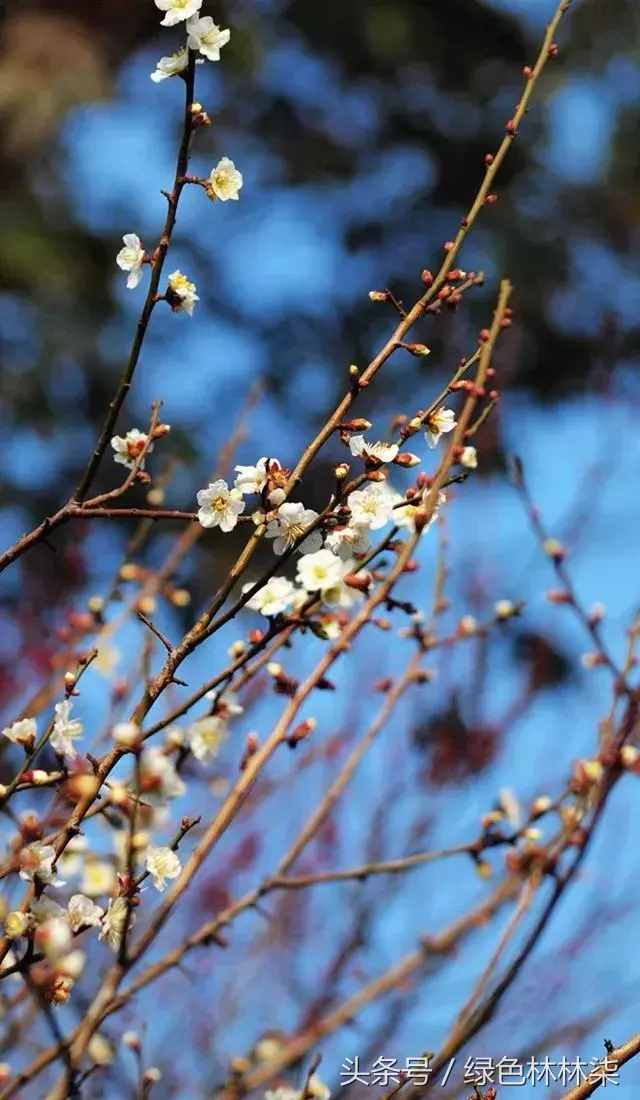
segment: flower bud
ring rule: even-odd
[[[421,460],[416,454],[409,452],[400,452],[393,460],[394,463],[401,467],[410,468],[420,464]]]

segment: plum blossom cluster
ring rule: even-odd
[[[361,458],[380,480],[366,481],[362,488],[355,488],[347,495],[343,505],[322,515],[301,502],[286,500],[286,485],[290,473],[277,459],[263,456],[253,465],[236,465],[234,486],[219,478],[197,493],[199,523],[206,528],[217,528],[226,533],[231,532],[245,515],[248,497],[258,497],[258,503],[248,518],[256,525],[264,524],[265,537],[271,541],[275,555],[281,557],[299,554],[294,580],[275,574],[261,584],[246,582],[242,589],[248,607],[269,619],[300,608],[311,595],[328,605],[347,608],[366,593],[370,578],[358,574],[371,547],[371,534],[389,526],[414,530],[424,508],[429,483],[424,482],[404,496],[392,487],[378,467],[397,459],[400,445],[393,443],[370,443],[361,435],[351,435],[349,444],[352,455]],[[436,507],[429,516],[429,525],[437,518],[438,511]],[[455,424],[452,412],[445,422]],[[445,494],[440,494],[439,505],[445,502]]]
[[[194,60],[194,65],[220,61],[221,51],[230,41],[231,33],[229,29],[218,26],[210,15],[201,16],[202,0],[155,0],[156,7],[165,13],[160,25],[170,28],[182,25],[186,30],[186,41],[176,50],[158,61],[151,78],[157,84],[174,77],[185,77],[193,54],[199,55]],[[223,155],[205,179],[190,177],[179,182],[179,186],[186,182],[200,184],[212,201],[238,201],[244,178],[230,157]],[[158,252],[149,254],[136,232],[123,235],[123,245],[116,257],[116,264],[127,274],[126,287],[133,290],[140,284],[145,264],[155,264]],[[178,269],[169,276],[164,298],[174,312],[192,315],[199,298],[195,283]],[[191,108],[194,125],[210,124],[210,119],[199,103],[192,103]]]

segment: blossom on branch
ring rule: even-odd
[[[266,456],[260,458],[255,466],[247,465],[236,465],[234,469],[237,475],[233,486],[244,495],[261,494],[267,483],[269,472],[280,470],[281,466],[277,459],[270,459]]]
[[[284,577],[271,577],[247,602],[247,607],[267,617],[272,617],[286,612],[292,604],[295,594],[295,588],[291,581]],[[243,585],[243,594],[253,588],[253,582]]]
[[[353,435],[349,440],[349,447],[352,455],[356,457],[361,457],[367,461],[372,461],[377,464],[382,464],[390,462],[397,456],[399,448],[397,444],[382,442],[369,443],[363,435]]]
[[[148,435],[135,428],[128,431],[125,436],[114,436],[111,440],[111,445],[114,451],[114,461],[131,469],[137,464],[141,454],[144,450],[144,456],[139,464],[139,468],[143,468],[146,457],[153,449],[153,443],[148,444]]]
[[[363,489],[352,492],[347,499],[347,504],[352,516],[352,521],[355,525],[375,530],[382,528],[393,518],[393,506],[397,499],[397,495],[384,483],[370,483]]]
[[[158,746],[152,746],[144,752],[141,762],[141,786],[145,800],[163,802],[170,799],[181,797],[186,791],[186,785],[178,774],[172,761]]]
[[[127,289],[136,289],[142,277],[142,268],[146,254],[139,237],[135,234],[125,234],[122,239],[125,246],[118,253],[116,257],[116,263],[123,271],[128,272]]]
[[[50,739],[50,743],[53,749],[62,756],[68,759],[74,759],[77,754],[73,741],[81,736],[84,728],[81,721],[71,718],[71,700],[66,699],[54,705],[55,715],[53,729]]]
[[[92,927],[100,927],[104,910],[82,894],[75,894],[70,898],[67,909],[69,923],[73,932],[78,932],[81,928]]]
[[[167,300],[174,312],[184,312],[192,316],[195,304],[199,299],[196,290],[196,285],[177,269],[168,278],[168,288],[166,294]]]
[[[183,21],[188,20],[200,10],[203,0],[155,0],[156,7],[166,13],[160,24],[169,27]]]
[[[212,200],[217,199],[223,202],[230,200],[237,201],[239,197],[239,192],[243,185],[243,175],[235,166],[234,162],[227,157],[223,157],[211,172],[206,184],[207,193]]]
[[[173,54],[163,57],[157,62],[155,71],[151,75],[151,80],[158,83],[185,71],[188,65],[189,56],[187,47],[185,46]]]
[[[242,497],[242,493],[236,488],[231,489],[222,478],[211,483],[204,489],[197,492],[197,502],[199,506],[198,521],[205,528],[212,528],[218,526],[223,532],[228,533],[237,525],[238,517],[245,509],[245,502]]]
[[[188,730],[189,745],[194,756],[200,761],[204,761],[216,755],[228,734],[227,724],[220,717],[213,715],[208,715],[194,722]]]
[[[18,856],[19,876],[26,881],[35,881],[36,877],[42,883],[65,885],[57,879],[57,871],[53,865],[56,855],[55,848],[51,845],[46,845],[40,842],[36,841],[21,849]]]
[[[278,555],[284,554],[286,550],[294,546],[299,539],[303,539],[297,549],[307,553],[317,550],[322,544],[322,536],[319,530],[314,530],[303,540],[304,533],[318,518],[318,513],[305,507],[301,502],[285,502],[279,508],[275,518],[269,521],[265,537],[274,539],[274,552]]]
[[[148,849],[146,859],[146,869],[152,876],[156,889],[162,893],[165,889],[167,880],[174,879],[180,874],[181,864],[177,855],[170,847],[161,846]]]
[[[117,951],[120,945],[127,926],[130,928],[134,925],[136,914],[129,911],[129,903],[125,897],[121,896],[109,900],[108,907],[102,921],[102,927],[99,938],[106,941],[113,951]]]
[[[34,745],[37,732],[36,720],[32,718],[25,718],[19,720],[4,728],[1,735],[15,744],[22,745],[28,752],[32,749]]]
[[[191,50],[197,50],[209,60],[215,62],[220,60],[220,51],[230,40],[230,30],[218,27],[210,16],[200,17],[195,15],[187,22],[188,46]]]
[[[454,411],[446,408],[440,408],[429,417],[426,423],[426,428],[425,437],[430,448],[435,448],[442,435],[451,432],[457,425]]]
[[[366,528],[354,524],[350,524],[333,530],[326,537],[325,544],[331,551],[346,561],[351,559],[355,555],[365,555],[369,550],[371,545]]]
[[[477,454],[476,448],[473,446],[465,446],[462,451],[459,461],[462,466],[469,469],[476,469],[478,465]]]
[[[345,563],[328,549],[324,548],[314,553],[308,553],[299,559],[297,569],[298,579],[306,591],[311,592],[319,591],[323,593],[335,588],[339,585],[346,570]]]

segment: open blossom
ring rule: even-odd
[[[114,436],[111,440],[111,445],[114,451],[114,461],[131,469],[136,465],[141,454],[145,450],[144,456],[138,467],[143,468],[146,457],[153,449],[153,442],[147,446],[148,435],[136,428],[128,431],[125,436]]]
[[[195,15],[200,10],[203,0],[155,0],[156,7],[166,13],[161,22],[162,26],[173,26],[182,21],[188,20]]]
[[[344,527],[334,529],[326,537],[325,544],[330,550],[346,561],[350,559],[355,555],[366,554],[370,548],[370,542],[366,528],[351,524]]]
[[[24,935],[29,929],[31,922],[29,914],[20,910],[10,911],[5,919],[5,933],[8,939],[16,939]]]
[[[68,759],[74,759],[77,754],[73,741],[81,736],[84,728],[81,721],[71,718],[71,700],[65,699],[55,705],[55,716],[53,728],[49,743],[56,752]]]
[[[111,864],[94,858],[86,859],[82,880],[80,886],[82,893],[91,896],[97,896],[109,894],[114,887],[116,879],[115,870]]]
[[[197,502],[199,506],[198,521],[204,528],[212,528],[218,526],[224,532],[230,532],[237,524],[239,514],[245,510],[245,504],[241,492],[236,488],[230,489],[225,480],[220,479],[208,485],[207,489],[200,490],[197,494]]]
[[[177,855],[170,847],[164,846],[149,848],[146,858],[146,868],[153,878],[154,885],[161,893],[165,889],[166,881],[177,877],[181,870],[181,864]]]
[[[416,517],[424,510],[424,501],[427,495],[426,490],[423,494],[403,504],[399,503],[403,499],[398,494],[397,503],[393,510],[392,519],[395,525],[413,530],[415,526]],[[422,530],[427,530],[437,520],[439,513],[439,508],[446,502],[446,498],[445,494],[441,492],[438,499],[438,504],[434,509],[427,525]]]
[[[127,289],[136,289],[142,277],[142,268],[145,256],[145,252],[139,237],[135,234],[125,234],[122,239],[125,246],[118,253],[116,257],[116,263],[123,271],[128,272]]]
[[[191,750],[196,759],[204,761],[216,755],[228,734],[228,730],[225,720],[215,715],[208,715],[194,722],[188,730],[188,737]]]
[[[227,157],[223,157],[211,172],[206,184],[207,193],[211,199],[218,199],[223,202],[230,200],[237,201],[239,197],[239,192],[243,185],[243,177],[241,172],[237,170],[232,160]]]
[[[393,517],[393,506],[398,497],[385,483],[370,483],[363,489],[352,492],[346,500],[351,513],[353,523],[358,526],[376,530],[386,525]]]
[[[345,571],[345,563],[329,550],[324,548],[314,553],[307,554],[299,559],[297,569],[298,579],[305,590],[311,592],[318,591],[323,592],[335,588],[341,581]]]
[[[269,579],[247,602],[247,607],[267,617],[285,613],[291,605],[295,594],[295,588],[291,581],[284,577],[275,577]],[[253,586],[251,582],[243,586],[243,592],[249,591]]]
[[[155,71],[151,75],[151,80],[158,83],[185,71],[188,65],[188,50],[186,46],[176,52],[168,56],[164,56],[157,62]]]
[[[168,282],[169,285],[167,295],[170,304],[174,312],[186,312],[190,317],[193,313],[195,304],[199,299],[196,290],[196,285],[178,270],[169,275]]]
[[[28,881],[33,881],[37,878],[40,882],[59,885],[63,885],[56,877],[56,871],[53,865],[56,853],[53,846],[36,841],[25,847],[19,852],[18,861],[20,869],[19,874],[22,879]]]
[[[397,456],[399,449],[398,445],[384,442],[378,442],[372,443],[367,441],[363,435],[352,435],[349,440],[349,447],[352,455],[356,457],[361,457],[367,460],[372,460],[377,463],[381,464],[391,462]]]
[[[73,932],[78,932],[80,928],[91,927],[99,927],[104,913],[104,910],[93,902],[87,897],[82,894],[75,894],[70,898],[67,911],[69,923]]]
[[[65,913],[65,917],[56,917],[45,921],[38,926],[34,938],[35,947],[45,955],[50,961],[54,961],[69,951],[72,943],[71,929]]]
[[[243,495],[260,494],[266,486],[269,471],[280,470],[281,466],[278,460],[265,457],[260,458],[255,466],[247,465],[235,465],[236,478],[234,485]]]
[[[133,911],[127,916],[129,907],[126,897],[120,896],[109,900],[108,907],[102,921],[102,927],[99,938],[106,941],[112,950],[117,951],[119,947],[128,922],[128,927],[132,927],[135,922],[136,915]]]
[[[35,719],[31,718],[25,718],[17,721],[2,730],[2,736],[6,738],[13,743],[21,745],[28,749],[32,749],[37,733],[37,728]]]
[[[188,45],[191,50],[197,50],[210,60],[215,62],[220,60],[220,50],[230,41],[230,30],[218,27],[210,16],[200,17],[195,15],[187,22]]]
[[[454,411],[446,408],[440,408],[429,417],[426,426],[425,437],[429,446],[433,448],[437,445],[442,435],[451,432],[457,425]]]
[[[281,555],[303,537],[306,530],[318,517],[318,513],[310,509],[306,509],[301,502],[285,502],[280,507],[275,518],[269,521],[265,537],[274,539],[274,553]],[[315,530],[308,535],[297,548],[306,553],[313,552],[322,546],[322,536],[319,530]]]
[[[155,799],[161,802],[170,799],[180,797],[186,792],[186,785],[178,774],[172,761],[158,746],[152,746],[144,752],[141,762],[141,774],[142,788],[145,800],[151,801]]]

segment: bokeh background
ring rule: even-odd
[[[525,599],[526,611],[488,646],[434,658],[438,681],[402,705],[343,805],[302,865],[326,869],[469,839],[503,787],[523,798],[560,789],[575,757],[590,754],[610,698],[607,672],[583,670],[579,656],[590,646],[565,609],[550,607],[543,593],[554,582],[504,470],[508,454],[518,453],[548,526],[571,550],[570,567],[583,601],[607,604],[606,637],[618,656],[638,604],[639,227],[640,12],[634,0],[576,2],[497,188],[500,200],[486,211],[459,259],[464,268],[485,271],[486,281],[461,312],[426,321],[418,336],[433,348],[427,363],[397,355],[359,405],[383,438],[394,415],[428,403],[486,321],[502,274],[514,280],[516,319],[497,356],[503,400],[479,437],[480,469],[456,494],[448,517],[450,626],[464,611],[487,617],[496,598]],[[368,289],[388,286],[407,303],[418,297],[422,267],[435,269],[477,187],[485,153],[496,148],[554,4],[549,0],[350,0],[234,0],[205,10],[233,32],[221,64],[199,68],[196,93],[215,123],[198,137],[191,170],[204,176],[223,154],[232,157],[245,176],[240,203],[210,206],[199,188],[186,189],[167,271],[180,267],[196,281],[201,300],[193,320],[157,309],[120,429],[146,425],[152,400],[161,398],[172,432],[161,453],[172,460],[168,503],[190,509],[253,386],[262,385],[236,459],[274,454],[290,465],[344,388],[347,364],[367,362],[391,328],[392,312],[369,301]],[[114,261],[123,232],[137,232],[150,248],[162,224],[180,126],[183,84],[148,79],[158,57],[178,47],[180,32],[162,29],[152,2],[24,2],[7,4],[0,55],[1,287],[0,520],[3,546],[64,500],[86,459],[128,350],[143,292],[128,292]],[[403,881],[331,886],[278,898],[234,927],[227,952],[207,951],[164,982],[162,999],[141,997],[149,1057],[166,1071],[158,1096],[211,1097],[232,1055],[246,1050],[268,1026],[290,1032],[379,972],[490,889],[464,860],[422,868]],[[603,1033],[619,1042],[637,1028],[638,957],[637,787],[628,779],[619,787],[581,876],[495,1022],[472,1045],[474,1055],[601,1054]],[[327,753],[275,763],[271,782],[191,890],[182,923],[188,928],[269,870],[373,711],[375,679],[399,671],[407,652],[394,633],[367,637],[335,679],[340,692],[313,704]],[[60,531],[1,578],[0,703],[11,717],[55,666],[61,627],[93,594],[107,591],[132,529],[89,523]],[[373,1053],[403,1058],[437,1046],[492,946],[478,935],[443,972],[426,976],[325,1044],[322,1075],[335,1086],[343,1058]],[[176,579],[193,593],[190,609],[161,608],[158,621],[177,638],[239,547],[232,537],[202,539]],[[92,671],[78,709],[96,730],[115,716],[111,678]],[[218,668],[232,639],[258,623],[248,614],[189,664],[186,678],[195,685]],[[243,726],[266,734],[281,704],[265,686],[248,703]],[[318,460],[303,484],[306,503],[320,504],[338,446]],[[406,596],[427,606],[433,586],[433,545]],[[141,636],[133,626],[118,638],[114,676],[125,676]],[[147,565],[161,562],[173,536],[158,530],[143,553]],[[187,810],[211,810],[216,791],[199,778]],[[104,1095],[129,1096],[126,1059],[115,1067]],[[232,741],[219,761],[218,779],[233,778],[240,749]],[[631,1097],[640,1077],[632,1065],[616,1095]],[[194,1014],[179,1025],[169,1007],[186,1001]],[[309,666],[314,647],[290,658],[293,671]],[[116,469],[106,460],[100,484],[116,485]],[[139,1017],[133,1011],[111,1026],[112,1037]],[[83,1001],[60,1017],[71,1024]],[[174,943],[180,919],[162,941]]]

